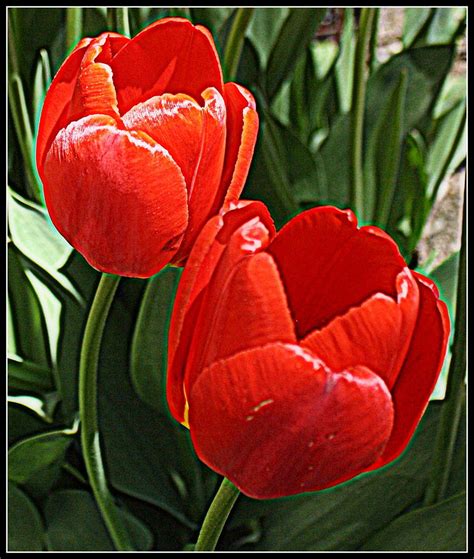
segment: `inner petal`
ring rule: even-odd
[[[361,304],[369,297],[379,292],[396,299],[396,277],[406,266],[395,243],[378,229],[373,227],[357,228],[357,220],[350,210],[342,211],[332,207],[318,207],[300,214],[281,229],[267,250],[272,254],[280,270],[299,337],[303,338],[315,329],[320,329],[337,316],[345,313],[351,308]]]
[[[183,94],[166,94],[159,96],[155,96],[144,102],[136,105],[123,116],[122,120],[126,128],[130,130],[141,130],[145,132],[168,151],[181,169],[189,191],[199,159],[201,149],[203,122],[203,111],[197,102],[190,96]]]
[[[301,341],[301,345],[309,349],[335,370],[342,370],[350,366],[364,365],[380,376],[385,382],[390,390],[393,386],[406,356],[418,314],[418,290],[415,280],[407,269],[397,277],[398,295],[397,301],[386,295],[379,293],[375,294],[360,306],[351,309],[344,315],[336,318],[321,330],[314,331]]]

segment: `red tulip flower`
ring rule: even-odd
[[[125,276],[149,277],[169,263],[180,265],[184,262],[196,237],[205,222],[227,202],[238,199],[248,172],[258,129],[258,120],[253,97],[246,89],[234,83],[224,84],[219,60],[211,34],[203,27],[180,18],[167,18],[152,24],[132,39],[110,32],[81,41],[60,68],[47,93],[42,111],[37,142],[37,167],[44,186],[45,199],[52,221],[65,238],[98,270]]]
[[[167,394],[172,415],[188,427],[198,455],[207,465],[233,482],[243,493],[255,498],[271,498],[327,488],[390,462],[404,450],[425,409],[441,369],[450,329],[446,305],[439,300],[437,288],[429,279],[408,269],[393,240],[377,227],[358,227],[354,213],[330,207],[314,208],[294,217],[276,236],[270,216],[262,203],[240,203],[237,208],[212,218],[199,235],[181,279],[171,321]]]

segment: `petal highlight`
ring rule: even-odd
[[[254,98],[248,90],[237,84],[231,82],[224,85],[224,94],[227,110],[227,141],[223,173],[220,190],[224,197],[226,205],[237,200],[242,192],[250,167],[258,133],[259,121]]]
[[[148,277],[159,271],[172,258],[178,247],[187,224],[187,205],[185,183],[181,172],[169,153],[143,133],[120,131],[112,117],[96,115],[72,123],[59,133],[52,145],[45,162],[44,175],[45,198],[53,222],[64,237],[85,256],[91,265],[104,272],[133,277]]]

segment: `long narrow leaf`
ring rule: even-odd
[[[282,84],[292,73],[299,57],[303,52],[313,37],[326,12],[326,8],[314,8],[310,9],[300,8],[293,8],[284,23],[274,46],[270,54],[266,74],[266,90],[267,94],[270,99],[274,96]]]

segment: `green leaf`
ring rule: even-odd
[[[262,539],[254,546],[252,550],[304,551],[357,550],[375,532],[387,525],[409,507],[420,501],[425,489],[436,431],[440,405],[436,403],[429,406],[407,450],[397,460],[381,469],[363,475],[343,484],[326,490],[287,498],[258,501],[243,497],[237,502],[230,526],[235,527],[256,518],[260,519],[263,531]]]
[[[364,222],[375,223],[383,228],[386,227],[396,187],[403,144],[402,130],[407,87],[406,72],[402,70],[400,74],[399,81],[391,92],[386,91],[386,104],[381,110],[368,138],[364,161],[364,174],[365,178],[364,193]]]
[[[17,355],[8,354],[8,385],[10,389],[21,391],[43,393],[54,389],[54,380],[50,369],[23,359]]]
[[[288,167],[285,143],[281,133],[281,127],[269,113],[265,113],[265,118],[257,145],[256,152],[244,195],[248,198],[262,199],[268,206],[278,228],[298,211],[299,207],[292,193]]]
[[[31,121],[27,108],[27,103],[22,79],[18,74],[14,73],[10,77],[8,83],[8,96],[9,106],[13,119],[14,127],[21,154],[23,161],[24,170],[27,182],[27,190],[31,199],[40,200],[40,188],[35,176],[33,160],[33,133]]]
[[[59,269],[66,263],[73,249],[56,230],[50,221],[45,210],[39,206],[22,198],[10,189],[8,198],[9,208],[9,230],[13,243],[23,254],[45,268]]]
[[[44,547],[44,531],[41,517],[36,507],[29,497],[19,488],[15,484],[8,482],[8,551],[43,551]]]
[[[429,277],[435,282],[440,292],[440,297],[447,305],[449,313],[451,326],[455,324],[456,297],[457,291],[457,284],[459,272],[459,259],[460,253],[457,251],[440,264],[440,265],[429,273]],[[446,386],[451,359],[451,346],[454,335],[454,327],[451,328],[446,356],[436,385],[430,399],[443,399],[445,396]]]
[[[433,506],[426,507],[412,511],[399,517],[382,530],[374,535],[362,546],[361,550],[400,551],[466,551],[466,494],[463,492],[459,494]]]
[[[24,199],[9,188],[8,205],[8,218],[9,232],[13,243],[32,265],[38,267],[46,273],[45,280],[49,275],[57,286],[59,285],[67,293],[81,302],[81,297],[74,286],[66,275],[59,271],[65,265],[74,250],[57,231],[52,224],[45,210],[40,206]]]
[[[48,333],[48,338],[50,346],[49,350],[51,357],[53,374],[54,373],[57,361],[57,357],[58,341],[60,333],[60,318],[62,306],[60,301],[40,279],[30,270],[26,270],[26,275],[38,296],[45,320]],[[59,382],[54,385],[59,389]]]
[[[8,250],[8,294],[15,336],[16,351],[21,357],[41,366],[50,366],[48,334],[41,307],[37,296],[21,264],[19,256],[10,243]]]
[[[441,117],[437,123],[435,137],[428,150],[426,166],[426,172],[429,178],[427,191],[427,195],[434,201],[440,185],[444,178],[450,174],[460,163],[465,158],[466,152],[466,111],[465,102],[463,101]]]
[[[465,100],[467,93],[467,85],[466,76],[464,75],[448,75],[439,94],[436,104],[433,110],[433,118],[438,119],[461,102]]]
[[[35,73],[33,84],[33,114],[35,118],[35,122],[38,122],[44,98],[52,79],[51,74],[51,68],[48,54],[45,49],[41,49],[39,53],[39,57]]]
[[[51,428],[49,424],[41,420],[36,413],[32,412],[23,406],[10,402],[8,404],[8,444],[10,445],[16,442],[20,439],[42,432]]]
[[[387,231],[396,241],[404,258],[409,261],[421,234],[427,216],[431,206],[426,196],[427,183],[428,179],[425,172],[426,150],[426,145],[421,135],[415,131],[406,137],[402,151],[399,176],[390,215]]]
[[[340,43],[340,50],[335,69],[335,74],[337,85],[337,89],[340,112],[347,113],[350,111],[352,104],[355,52],[356,42],[354,34],[354,20],[353,9],[347,7],[344,12],[344,26]]]
[[[269,8],[265,9],[257,9],[246,34],[258,54],[261,69],[266,68],[269,56],[277,38],[281,28],[290,11],[289,8]]]
[[[58,383],[61,389],[61,410],[67,421],[72,421],[78,409],[78,398],[77,398],[79,359],[84,330],[90,306],[97,287],[100,273],[93,269],[78,252],[74,251],[63,270],[64,274],[69,278],[73,284],[81,289],[81,298],[85,303],[79,304],[77,300],[70,297],[62,297],[62,311],[60,319],[60,329],[58,342],[57,361]]]
[[[305,49],[312,39],[319,25],[325,16],[326,8],[296,8],[290,10],[289,14],[282,26],[269,56],[266,72],[265,83],[268,98],[272,98],[286,79],[291,75],[298,59],[303,53]]]
[[[194,454],[189,439],[188,431],[167,415],[161,414],[140,399],[132,386],[128,369],[130,357],[130,343],[145,285],[142,280],[123,279],[118,288],[105,329],[99,366],[98,395],[99,425],[104,447],[105,462],[107,466],[107,475],[112,487],[126,494],[161,508],[171,514],[185,525],[194,528],[201,518],[207,497],[204,492],[201,467]]]
[[[166,392],[167,346],[168,327],[175,293],[180,275],[180,269],[168,267],[148,281],[140,307],[132,339],[130,367],[131,380],[135,390],[142,400],[152,407],[163,413],[167,413],[167,408],[164,400]]]
[[[339,207],[347,207],[349,203],[352,180],[350,172],[351,148],[350,140],[351,136],[351,124],[349,114],[341,114],[335,120],[330,129],[327,137],[319,150],[323,164],[328,187],[328,198],[331,203]]]
[[[404,20],[403,25],[402,40],[405,48],[409,48],[415,41],[430,17],[432,10],[431,8],[404,8]]]
[[[54,492],[47,499],[44,512],[47,526],[46,535],[47,546],[49,551],[114,551],[114,547],[93,497],[87,491],[69,489]],[[123,518],[128,527],[132,540],[138,551],[149,551],[153,544],[153,537],[148,527],[124,509],[119,509],[119,513]]]
[[[10,449],[8,455],[8,476],[9,480],[25,487],[31,492],[37,495],[45,495],[58,477],[64,460],[66,451],[73,440],[73,436],[77,431],[77,425],[72,429],[66,429],[46,432],[29,437],[13,445]]]
[[[422,38],[423,43],[430,44],[448,44],[454,41],[460,26],[466,17],[466,9],[463,7],[448,8],[444,7],[434,9],[434,13],[426,33],[426,36]]]
[[[419,125],[421,121],[431,110],[436,100],[445,77],[451,66],[455,52],[455,46],[430,46],[406,49],[399,54],[392,56],[386,63],[379,66],[370,77],[367,83],[366,110],[365,115],[365,130],[366,138],[369,137],[386,102],[386,91],[393,91],[402,72],[407,72],[407,90],[405,102],[403,123],[401,132],[403,136]]]

